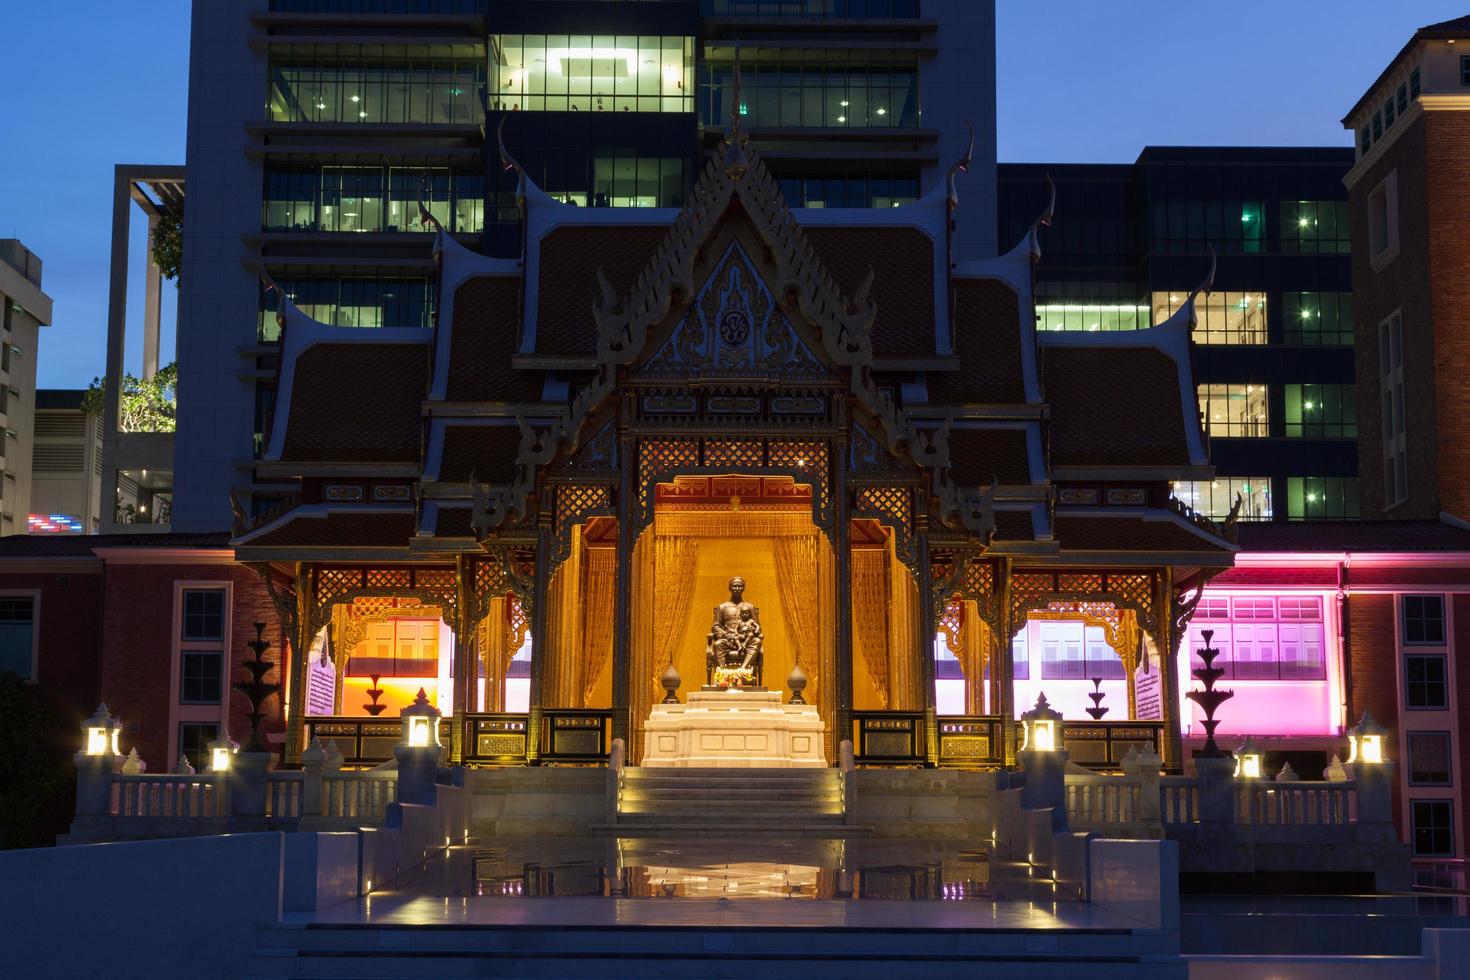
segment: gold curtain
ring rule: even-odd
[[[489,601],[486,615],[477,625],[478,640],[476,645],[485,682],[485,698],[481,710],[495,712],[503,710],[504,698],[504,678],[510,656],[513,656],[514,648],[509,645],[510,635],[506,607],[507,599],[503,595],[492,597]]]
[[[818,628],[818,582],[817,578],[818,536],[814,531],[808,534],[774,537],[773,542],[778,587],[794,658],[815,682],[819,657],[815,655],[819,642]],[[767,687],[780,687],[786,679],[766,677],[765,682]]]
[[[585,609],[585,630],[583,651],[584,677],[581,707],[589,706],[599,682],[612,656],[614,605],[617,583],[616,549],[603,547],[588,549],[586,553],[586,568],[583,592]]]
[[[890,563],[889,588],[890,617],[889,626],[890,708],[897,710],[913,710],[921,707],[918,654],[933,656],[932,648],[921,651],[915,650],[918,640],[916,623],[917,587],[908,569],[895,558],[891,535],[887,555]]]
[[[963,600],[963,615],[956,655],[965,679],[966,712],[972,714],[984,714],[984,670],[991,661],[992,639],[989,627],[980,617],[977,604],[972,600]]]
[[[851,603],[854,646],[860,651],[871,681],[883,708],[889,708],[887,612],[890,601],[887,582],[887,555],[878,549],[856,549],[851,552]]]
[[[698,548],[696,540],[688,536],[659,534],[654,539],[653,593],[654,597],[652,665],[656,679],[673,657],[676,645],[681,638],[688,619],[695,581],[692,573]]]

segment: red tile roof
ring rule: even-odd
[[[955,350],[961,361],[960,370],[928,373],[929,401],[940,404],[1019,404],[1025,401],[1018,296],[1009,285],[997,279],[959,279],[954,282]]]
[[[428,344],[363,343],[317,343],[305,349],[297,358],[290,399],[288,424],[281,454],[282,461],[309,463],[417,463],[420,457],[422,433],[421,406],[427,390],[429,355]]]
[[[1150,347],[1074,347],[1050,346],[1044,352],[1044,394],[1051,407],[1051,464],[1055,466],[1126,467],[1188,466],[1191,461],[1186,441],[1177,362],[1161,351]]]
[[[563,226],[540,238],[536,353],[541,355],[592,356],[596,354],[596,328],[592,318],[593,303],[599,290],[596,272],[600,269],[620,299],[627,293],[669,231],[668,226]]]
[[[515,402],[540,401],[542,388],[540,372],[512,369],[510,361],[518,346],[520,329],[520,279],[515,277],[474,277],[461,284],[455,291],[453,314],[453,333],[450,345],[450,366],[445,396],[448,401],[492,401]]]

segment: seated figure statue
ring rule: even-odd
[[[761,686],[763,660],[763,636],[759,621],[758,608],[743,600],[744,580],[737,576],[729,581],[730,599],[715,607],[713,627],[707,637],[707,683],[714,684],[714,672],[717,667],[751,668],[754,676],[752,686]]]

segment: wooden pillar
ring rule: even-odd
[[[640,490],[636,483],[636,442],[630,438],[621,438],[619,442],[620,484],[617,490],[616,591],[615,595],[612,670],[612,738],[623,738],[626,751],[632,751],[631,736],[634,722],[631,715],[632,627],[632,587],[633,573],[634,513]]]
[[[312,622],[315,609],[314,567],[298,560],[295,564],[295,597],[288,676],[288,691],[285,757],[288,764],[299,763],[304,744],[305,686],[305,669],[312,639]]]
[[[919,606],[916,617],[918,637],[917,652],[919,659],[917,675],[920,683],[920,703],[924,711],[925,755],[926,766],[935,767],[939,762],[939,747],[935,682],[934,638],[936,634],[931,560],[928,533],[927,494],[922,491],[915,494],[915,514],[917,578]]]
[[[539,763],[543,708],[543,676],[551,645],[548,634],[549,610],[549,563],[553,531],[550,501],[543,498],[536,517],[537,539],[535,558],[534,591],[530,616],[533,647],[530,668],[527,737],[527,762],[533,766]]]
[[[999,627],[992,671],[998,682],[993,703],[1001,721],[1003,760],[1005,767],[1015,767],[1017,755],[1017,729],[1014,706],[1013,657],[1012,641],[1015,626],[1012,620],[1011,601],[1013,566],[1011,558],[1004,558],[997,567],[995,588],[998,601],[997,619]]]
[[[466,714],[470,709],[475,657],[474,622],[475,591],[474,584],[474,565],[468,553],[456,554],[456,600],[452,626],[454,667],[452,704],[453,722],[451,728],[451,758],[456,764],[463,759],[463,744]]]
[[[1158,633],[1158,642],[1162,663],[1163,700],[1165,728],[1163,735],[1163,761],[1166,769],[1175,772],[1182,771],[1183,755],[1180,722],[1178,655],[1179,638],[1176,634],[1174,619],[1174,584],[1172,567],[1165,567],[1159,570],[1157,595],[1155,599],[1155,616]]]
[[[835,605],[834,640],[835,650],[835,713],[831,722],[839,747],[842,740],[853,739],[854,661],[852,602],[850,503],[846,477],[848,450],[846,440],[835,440],[833,455],[833,536],[835,571],[834,597]]]

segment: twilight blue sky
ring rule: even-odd
[[[1349,140],[1337,121],[1418,26],[1470,13],[1470,0],[1422,0],[1394,5],[1358,0],[998,0],[999,153],[1001,161],[1130,162],[1144,144],[1345,145]],[[5,100],[0,100],[0,185],[9,192],[0,204],[0,237],[19,237],[45,261],[44,288],[55,300],[55,322],[42,333],[38,380],[42,387],[81,387],[103,370],[108,280],[111,174],[114,163],[183,163],[187,90],[189,0],[75,0],[67,4],[0,0],[0,35],[8,38]],[[130,285],[130,324],[141,321],[142,281],[136,260]],[[130,340],[130,366],[139,363],[141,342],[136,329]],[[171,323],[174,288],[165,286],[165,323]]]

